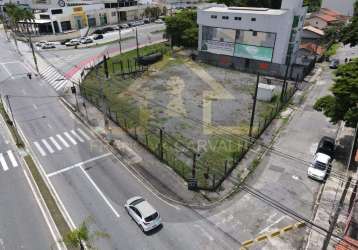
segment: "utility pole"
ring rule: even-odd
[[[33,44],[31,39],[31,35],[29,31],[28,24],[27,27],[27,32],[29,37],[28,38],[29,42],[32,52],[33,58],[35,65],[37,73],[39,73],[39,69],[38,67],[36,55],[35,53]]]
[[[290,54],[288,56],[288,61],[287,61],[285,73],[284,80],[281,91],[281,94],[280,99],[282,103],[284,100],[286,90],[287,86],[286,88],[288,74],[291,63],[291,51]]]
[[[16,123],[15,121],[12,110],[9,98],[9,95],[5,95],[6,100],[8,105],[11,117],[13,125],[15,129],[16,131],[17,129]],[[14,136],[16,137],[16,144],[19,144],[19,141],[18,136]]]
[[[137,26],[136,29],[136,44],[137,58],[139,58],[139,44],[138,39]]]
[[[258,72],[257,74],[257,80],[256,84],[255,91],[253,98],[253,105],[251,117],[249,131],[249,137],[253,136],[252,135],[252,131],[254,119],[256,106],[257,95],[259,82],[260,76]]]
[[[345,188],[340,199],[338,206],[332,220],[330,220],[330,226],[326,236],[323,243],[322,250],[326,250],[328,247],[336,223],[340,212],[342,208],[346,195],[352,179],[352,177],[349,177],[346,183]]]
[[[120,0],[117,0],[117,15],[118,23],[119,39],[119,44],[120,54],[122,54],[121,38],[121,34],[120,19],[120,13],[119,8]]]

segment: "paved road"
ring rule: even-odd
[[[42,249],[48,249],[51,247],[55,247],[56,243],[51,234],[48,226],[32,191],[29,183],[27,179],[27,173],[20,156],[4,121],[0,117],[0,222],[0,249],[31,249],[35,250]],[[1,55],[0,56],[0,69],[1,95],[7,93],[5,89],[15,81],[22,81],[22,77],[17,80],[8,79],[7,67],[13,63],[16,55],[6,49],[6,45],[0,44]]]
[[[160,199],[135,177],[127,169],[121,160],[104,148],[101,142],[68,111],[64,107],[56,97],[56,92],[46,83],[37,78],[31,80],[25,79],[14,79],[11,85],[6,85],[4,89],[12,97],[10,98],[14,116],[34,155],[57,194],[73,226],[77,226],[88,218],[92,218],[91,231],[98,230],[109,234],[111,238],[99,239],[94,244],[101,249],[236,249],[240,246],[239,242],[229,236],[224,232],[214,227],[204,218],[194,210],[168,203]],[[126,200],[135,195],[140,195],[144,197],[158,209],[163,221],[163,228],[149,235],[144,235],[128,216],[123,207]],[[25,70],[21,63],[13,63],[8,71],[12,72]]]
[[[300,161],[289,160],[271,152],[265,156],[253,175],[246,183],[251,186],[300,214],[308,219],[312,219],[313,209],[319,189],[322,184],[307,177],[307,170],[308,166]],[[291,120],[281,132],[274,145],[275,149],[307,161],[311,161],[319,140],[323,136],[335,137],[338,126],[330,123],[328,119],[321,113],[314,110],[313,105],[318,98],[328,94],[332,84],[333,70],[329,69],[327,62],[323,67],[323,72],[316,83],[312,88],[303,104],[295,109]],[[240,241],[253,239],[265,233],[269,234],[292,224],[296,222],[287,215],[280,212],[265,203],[242,191],[238,196],[211,211],[204,213],[214,224]],[[257,245],[255,249],[301,249],[306,231],[302,229],[294,231],[290,231],[281,238],[273,238]],[[343,61],[345,56],[358,54],[357,48],[346,47],[339,50],[336,57]],[[329,176],[339,184],[340,174],[335,173]]]

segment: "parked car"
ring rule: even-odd
[[[102,29],[103,33],[105,33],[109,32],[114,31],[114,28],[112,27],[106,27]]]
[[[85,37],[80,40],[80,41],[82,44],[86,44],[93,43],[93,39],[89,37]]]
[[[99,40],[104,38],[102,34],[97,34],[93,36],[93,40]]]
[[[102,29],[98,29],[94,31],[93,34],[103,34],[104,33]]]
[[[44,43],[46,44],[42,44],[41,48],[44,49],[49,49],[56,48],[56,46],[52,43]]]
[[[161,24],[165,22],[161,19],[158,19],[153,22],[159,24]]]
[[[80,41],[77,39],[73,39],[68,42],[64,44],[67,46],[73,46],[80,45]]]
[[[48,43],[47,41],[38,41],[40,42],[36,42],[35,45],[39,47],[42,47],[42,45]]]
[[[124,24],[120,24],[121,29],[124,29],[129,28],[129,25],[125,23]]]
[[[137,23],[134,21],[132,21],[128,23],[129,27],[133,27],[137,26]]]
[[[335,155],[335,141],[334,139],[330,137],[325,136],[323,137],[322,137],[318,145],[316,152],[316,154],[318,153],[322,153],[327,155],[331,157],[331,159],[334,159]]]
[[[138,196],[128,199],[125,205],[125,209],[126,209],[128,213],[137,224],[143,232],[147,232],[161,225],[161,219],[158,212],[143,198],[139,196]]]
[[[138,20],[137,22],[136,20],[136,25],[138,26],[143,25],[146,23],[142,20]]]
[[[326,177],[329,169],[331,165],[331,157],[325,154],[321,153],[317,153],[314,158],[313,161],[308,169],[308,176],[314,179],[321,181],[325,180]]]
[[[62,41],[59,43],[62,45],[64,45],[72,39],[66,39]]]
[[[332,69],[337,69],[339,64],[340,63],[338,59],[332,59],[330,65],[328,66]]]

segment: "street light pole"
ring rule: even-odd
[[[119,6],[120,0],[117,0],[117,19],[118,23],[119,39],[119,44],[120,54],[122,53],[121,38],[121,34],[120,19],[120,15]]]

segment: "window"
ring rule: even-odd
[[[105,8],[111,8],[110,3],[105,3]]]
[[[140,213],[137,208],[131,206],[131,209],[141,218],[142,217]]]
[[[243,19],[240,17],[235,17],[235,20],[239,20],[239,21]]]
[[[256,21],[256,18],[251,18],[251,21]]]
[[[111,14],[113,18],[114,17],[116,16],[116,12],[112,12]]]
[[[211,15],[212,20],[213,19],[217,19],[217,16],[215,15]]]
[[[257,36],[257,31],[253,31],[252,34],[253,36]]]
[[[59,14],[63,14],[63,10],[61,9],[52,9],[51,12],[53,15]]]
[[[222,16],[222,19],[227,20],[230,18],[227,16]]]
[[[50,16],[48,15],[40,14],[39,17],[40,15],[40,19],[50,19]]]

